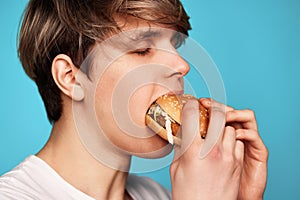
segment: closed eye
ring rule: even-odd
[[[132,53],[137,54],[139,56],[145,56],[151,52],[151,48],[145,48],[143,49],[138,49],[133,51]]]

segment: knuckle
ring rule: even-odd
[[[230,150],[224,150],[222,154],[222,161],[229,166],[232,165],[233,165],[234,162],[235,164],[235,159],[236,161],[234,154],[233,156],[233,152]]]
[[[243,162],[241,161],[237,161],[239,162],[236,162],[235,168],[237,173],[238,173],[239,175],[242,170],[243,166]]]
[[[234,111],[234,108],[231,106],[227,105],[227,110],[230,111]]]
[[[235,132],[235,131],[234,127],[230,126],[226,126],[225,128],[225,132],[228,132],[226,133],[231,132]]]
[[[223,162],[228,165],[230,166],[234,165],[235,161],[235,159],[233,155],[228,153],[226,155],[226,152],[223,156]]]
[[[226,114],[226,119],[231,119],[229,118],[233,115],[231,114],[235,111],[227,111]]]
[[[229,112],[229,114],[231,114],[235,115],[239,114],[240,110],[237,110],[235,109]]]
[[[222,154],[221,155],[221,150],[219,145],[217,145],[214,147],[213,148],[209,154],[209,158],[215,160],[219,160],[220,159]]]
[[[238,129],[236,130],[237,134],[244,135],[246,134],[246,130],[244,129]]]
[[[265,146],[264,150],[265,154],[264,160],[266,160],[267,162],[269,155],[269,151],[267,147]]]
[[[252,137],[256,139],[260,138],[259,137],[259,135],[258,131],[254,130],[243,130],[244,132],[244,134],[251,134]]]
[[[245,110],[248,115],[252,117],[250,118],[255,118],[255,112],[254,111],[250,109],[247,109]]]

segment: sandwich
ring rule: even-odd
[[[149,108],[146,114],[145,121],[146,125],[158,135],[172,144],[180,145],[181,139],[177,136],[180,130],[181,122],[181,113],[184,105],[187,101],[192,99],[199,100],[193,96],[185,94],[181,95],[170,94],[166,94],[158,98]],[[199,129],[201,137],[204,139],[206,135],[209,121],[209,113],[207,109],[199,102]]]

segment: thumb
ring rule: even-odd
[[[181,129],[180,133],[181,139],[181,145],[176,147],[175,148],[175,159],[177,159],[190,149],[191,145],[195,146],[199,146],[196,148],[198,153],[199,153],[200,146],[203,141],[200,135],[199,128],[199,104],[197,100],[190,100],[184,105],[183,110],[181,116]]]

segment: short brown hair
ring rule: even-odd
[[[110,34],[117,33],[119,28],[113,16],[131,16],[148,21],[152,23],[165,25],[173,28],[187,35],[190,29],[189,18],[179,0],[30,0],[24,12],[23,19],[19,35],[19,44],[18,53],[24,69],[28,76],[35,81],[45,105],[48,118],[51,123],[58,120],[61,117],[62,107],[61,93],[54,81],[51,72],[51,65],[54,58],[59,54],[65,54],[69,56],[77,67],[79,67],[96,42],[103,40]]]

